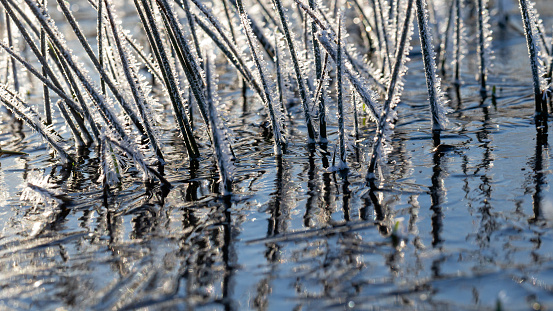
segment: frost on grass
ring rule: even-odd
[[[282,154],[282,149],[286,143],[285,137],[283,135],[283,127],[281,123],[283,119],[281,116],[280,109],[275,108],[275,103],[276,93],[274,87],[274,83],[269,83],[267,75],[268,67],[263,58],[258,42],[254,40],[249,18],[245,10],[241,1],[238,1],[238,8],[243,28],[245,33],[252,57],[254,65],[257,70],[254,70],[254,77],[260,81],[263,87],[264,93],[263,100],[270,118],[271,125],[273,129],[274,143],[274,151],[276,155]]]
[[[436,64],[435,55],[431,32],[428,25],[428,14],[425,0],[415,0],[420,39],[423,56],[424,65],[430,104],[432,129],[435,130],[444,130],[448,122],[446,115],[447,109],[445,96],[441,88],[441,81],[436,72]]]
[[[488,8],[488,0],[477,0],[477,11],[479,28],[478,37],[479,44],[477,46],[477,52],[479,56],[479,67],[480,73],[478,76],[478,80],[481,84],[481,93],[485,94],[486,90],[486,80],[492,65],[491,60],[493,59],[491,46],[492,40],[492,32],[490,22],[490,16]]]
[[[217,76],[216,78],[214,67],[212,67],[211,55],[209,53],[206,58],[206,75],[207,81],[206,90],[208,114],[210,125],[212,144],[215,152],[220,178],[223,184],[224,195],[226,196],[232,194],[232,187],[234,171],[234,165],[232,161],[233,156],[232,154],[231,145],[225,125],[221,119],[218,112],[217,107],[219,104],[219,99],[217,93]]]
[[[532,42],[533,48],[535,52],[536,59],[531,61],[536,63],[538,72],[537,72],[539,79],[539,88],[542,95],[548,89],[549,83],[546,78],[548,54],[544,50],[542,46],[538,42],[538,38],[540,37],[539,30],[542,25],[542,21],[539,16],[539,14],[535,8],[535,2],[528,0],[527,2],[527,6],[531,29],[532,38],[533,38]]]
[[[394,121],[398,118],[394,109],[399,102],[404,89],[404,77],[407,71],[406,63],[409,61],[408,55],[411,48],[410,44],[413,31],[413,24],[411,23],[412,13],[412,2],[409,2],[404,14],[405,18],[403,25],[403,30],[401,34],[401,38],[398,44],[398,49],[396,54],[395,61],[388,85],[386,99],[384,104],[383,111],[379,118],[377,132],[374,138],[374,143],[366,179],[371,182],[375,179],[375,170],[377,162],[384,163],[388,153],[390,153],[392,149],[390,142],[394,126]]]
[[[454,43],[453,56],[451,64],[454,69],[454,82],[457,86],[461,84],[460,75],[461,65],[464,58],[467,52],[466,36],[465,27],[463,19],[464,8],[464,4],[462,0],[455,0],[455,16],[454,39]]]

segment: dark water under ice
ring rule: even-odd
[[[466,56],[460,103],[452,92],[450,124],[441,141],[453,147],[434,152],[420,55],[416,41],[402,102],[398,107],[399,118],[381,191],[369,192],[363,181],[374,128],[363,124],[359,163],[351,153],[349,176],[325,171],[322,160],[333,161],[318,150],[310,150],[305,143],[305,131],[298,106],[287,154],[279,161],[272,156],[272,142],[259,131],[261,105],[250,98],[246,113],[238,92],[227,88],[237,80],[221,76],[221,97],[233,103],[230,122],[236,138],[237,180],[231,200],[223,200],[213,191],[218,177],[214,162],[207,156],[198,167],[191,167],[183,155],[186,150],[172,129],[170,107],[165,111],[170,124],[164,125],[163,136],[168,162],[165,172],[174,187],[167,193],[158,188],[146,189],[139,178],[127,177],[104,206],[94,147],[83,153],[76,168],[70,172],[60,168],[38,135],[3,114],[0,124],[1,148],[25,151],[29,156],[0,156],[0,309],[133,309],[141,307],[155,309],[243,310],[376,309],[493,309],[499,301],[505,310],[525,310],[546,306],[553,309],[553,204],[550,137],[537,137],[532,118],[534,112],[530,72],[524,38],[513,30],[494,31],[495,68],[488,84],[497,86],[497,102],[488,99],[481,105],[475,76],[474,53]],[[35,175],[49,175],[65,193],[66,203],[58,207],[20,202],[20,194],[27,179]],[[332,142],[337,141],[337,126],[332,118]]]

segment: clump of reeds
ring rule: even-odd
[[[117,183],[123,175],[117,160],[119,156],[133,158],[148,184],[157,179],[168,185],[167,179],[152,167],[152,163],[165,164],[163,148],[156,130],[160,122],[152,113],[157,102],[152,95],[153,87],[167,98],[191,164],[202,160],[204,145],[212,145],[225,195],[232,193],[234,154],[217,94],[214,58],[219,57],[239,73],[243,86],[251,88],[265,108],[263,117],[268,120],[272,130],[274,155],[283,155],[286,146],[284,114],[288,100],[297,94],[306,128],[306,140],[311,144],[318,138],[326,158],[331,132],[327,132],[328,124],[335,122],[338,126],[337,139],[338,170],[347,168],[346,129],[352,115],[356,143],[363,140],[357,119],[362,112],[357,110],[356,99],[361,102],[365,113],[376,128],[366,179],[374,186],[377,163],[382,163],[391,148],[390,140],[397,116],[395,109],[401,98],[414,16],[416,10],[431,116],[431,127],[436,143],[447,122],[445,105],[432,42],[432,29],[424,0],[368,0],[368,7],[360,0],[351,0],[363,26],[361,32],[370,47],[354,46],[347,40],[350,10],[337,0],[328,11],[324,2],[313,0],[272,0],[273,10],[263,1],[257,1],[261,16],[274,31],[264,32],[253,12],[248,12],[242,0],[220,1],[225,10],[210,9],[200,0],[132,0],[143,30],[135,39],[119,25],[112,0],[88,1],[97,13],[97,51],[93,51],[68,3],[56,0],[58,6],[84,52],[81,57],[93,65],[88,72],[78,56],[71,50],[46,9],[47,0],[24,0],[30,14],[26,14],[17,0],[0,0],[6,14],[6,43],[0,46],[10,60],[1,71],[10,84],[0,84],[0,102],[42,135],[57,153],[62,163],[71,163],[70,148],[56,137],[52,124],[58,111],[79,149],[98,143],[104,190]],[[519,0],[527,39],[534,81],[537,125],[547,127],[547,110],[544,97],[547,91],[546,68],[540,49],[552,55],[553,47],[548,48],[545,32],[537,14],[528,0]],[[453,84],[460,86],[460,66],[464,51],[463,0],[453,0],[449,9],[449,15],[439,58],[444,76],[449,33],[453,27]],[[490,55],[491,35],[487,0],[476,0],[475,5],[478,16],[478,52],[480,93],[485,97]],[[43,85],[44,117],[33,111],[20,95],[19,68],[24,68]],[[14,46],[17,38],[23,39],[36,61],[23,58]],[[218,50],[203,57],[201,41],[210,38]],[[146,67],[158,85],[148,82],[137,68]],[[336,81],[335,94],[328,94],[330,81]],[[355,109],[347,111],[350,98]],[[344,96],[351,85],[352,97]],[[193,126],[195,119],[205,124]],[[326,111],[337,111],[337,118]],[[304,34],[296,39],[294,32]],[[145,48],[138,44],[144,38]],[[298,10],[285,10],[294,5]],[[239,45],[245,41],[246,50]],[[209,134],[202,136],[202,128]],[[57,99],[56,106],[49,102]],[[551,78],[552,62],[548,74]],[[191,114],[197,109],[199,116]],[[366,58],[359,57],[365,51]]]

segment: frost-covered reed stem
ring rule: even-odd
[[[349,63],[343,68],[345,75],[352,84],[357,92],[361,97],[367,109],[372,120],[377,120],[379,115],[380,110],[374,99],[375,95],[373,91],[367,88],[367,84],[359,74],[359,68],[355,66],[355,62],[346,49],[344,49],[344,55]],[[319,28],[316,37],[329,56],[336,62],[335,35],[334,31],[329,27],[327,25],[327,21],[323,22],[325,16],[322,16],[308,7],[299,0],[294,0],[298,6],[308,14],[316,23]],[[375,85],[384,90],[385,88],[383,85],[371,76]],[[350,65],[352,69],[348,68]]]
[[[229,143],[221,129],[219,117],[216,106],[215,99],[215,86],[212,81],[209,55],[205,59],[206,65],[206,95],[209,120],[211,124],[210,128],[211,130],[212,143],[215,151],[220,178],[223,182],[224,196],[228,196],[232,194],[232,185],[233,181],[232,170],[232,164],[229,159],[231,157],[230,150],[230,146],[224,145]]]
[[[426,8],[426,2],[423,0],[416,0],[416,7],[418,26],[424,65],[431,113],[432,131],[438,132],[444,129],[446,121],[445,113],[443,105],[443,96],[440,85],[440,80],[436,73],[436,69],[435,56],[431,33],[428,26],[428,16]]]
[[[325,91],[327,75],[328,55],[330,54],[326,53],[324,59],[322,69],[321,68],[322,73],[320,78],[318,78],[318,82],[314,98],[314,102],[319,102],[319,117],[320,129],[319,142],[323,144],[328,143],[326,127],[327,127],[326,114],[326,106],[323,94]]]
[[[455,4],[455,30],[454,53],[454,84],[459,87],[461,83],[460,76],[460,66],[462,54],[462,41],[463,21],[461,16],[462,12],[462,0],[454,0]]]
[[[285,102],[284,104],[285,99],[284,94],[285,90],[284,76],[283,78],[281,64],[282,66],[282,56],[277,42],[279,38],[276,31],[275,32],[274,36],[275,44],[275,63],[276,83],[278,98],[278,102],[280,103],[281,107],[285,108]]]
[[[113,36],[121,62],[122,67],[126,78],[130,86],[131,91],[147,134],[150,143],[158,159],[163,166],[165,162],[161,148],[153,129],[153,125],[151,123],[150,116],[147,109],[145,99],[145,95],[140,85],[136,79],[136,72],[131,72],[132,68],[130,68],[128,56],[122,44],[119,36],[119,32],[115,23],[111,5],[107,0],[104,0],[106,12],[108,17],[109,23],[111,27]]]
[[[268,55],[270,61],[274,61],[275,52],[275,48],[264,34],[262,28],[259,27],[256,22],[252,19],[250,19],[250,26],[252,30],[252,32],[255,36],[259,42],[262,47]],[[230,0],[234,7],[238,10],[238,7],[237,0]]]
[[[339,170],[347,169],[346,150],[345,146],[344,121],[343,98],[342,71],[343,62],[342,59],[342,18],[340,12],[337,16],[338,20],[337,52],[336,71],[337,104],[338,112],[339,142],[340,162],[338,166]]]
[[[386,0],[376,0],[376,15],[380,18],[382,35],[384,43],[384,50],[383,73],[387,67],[389,73],[391,70],[391,63],[390,54],[389,41],[388,37],[391,35],[387,33],[387,26],[388,20],[384,17],[382,1],[388,1]]]
[[[282,5],[281,0],[273,0],[273,3],[277,12],[279,16],[283,31],[287,42],[291,57],[295,73],[301,100],[302,104],[303,111],[308,133],[308,143],[315,143],[315,132],[314,128],[312,124],[309,106],[308,104],[307,91],[302,75],[301,69],[294,45],[294,39],[288,26],[288,22]]]
[[[369,3],[374,13],[373,15],[374,17],[374,24],[373,22],[374,28],[374,34],[376,35],[377,41],[377,50],[379,54],[380,55],[384,45],[382,42],[382,36],[381,38],[380,28],[381,26],[379,20],[378,15],[376,12],[376,0],[369,0]],[[382,61],[381,64],[381,70],[383,73],[384,69],[384,61]]]
[[[46,124],[52,124],[52,112],[49,92],[48,87],[44,85],[43,88],[44,100],[45,120]],[[45,31],[41,28],[40,35],[40,42],[42,55],[46,60],[48,56],[48,46],[46,40],[46,36]],[[47,0],[42,0],[42,6],[46,11],[47,4]],[[47,77],[47,71],[43,64],[42,74]]]
[[[531,16],[527,0],[519,0],[519,5],[525,33],[529,55],[533,81],[535,104],[535,113],[536,127],[543,127],[546,131],[547,125],[548,110],[546,101],[542,93],[542,87],[540,79],[539,64],[538,56],[537,37],[535,39],[533,26],[536,16]]]
[[[393,128],[392,120],[390,120],[390,114],[395,103],[396,105],[403,87],[401,78],[406,72],[407,69],[405,65],[410,46],[408,40],[410,40],[411,34],[412,5],[414,0],[408,0],[405,16],[405,20],[403,24],[403,29],[396,53],[395,62],[387,90],[387,94],[382,113],[379,117],[377,125],[377,132],[375,141],[372,147],[372,152],[366,178],[370,185],[374,187],[375,172],[377,161],[382,155],[382,145],[386,137]]]
[[[550,82],[553,82],[552,80],[553,78],[553,34],[552,32],[551,42],[551,46],[550,51],[551,49],[551,56],[550,54],[551,59],[548,71],[548,75],[546,76],[548,77]],[[552,90],[552,85],[550,85],[550,90]]]
[[[19,80],[18,79],[17,68],[15,60],[12,59],[11,62],[12,76],[13,86],[16,92],[19,92],[20,88]],[[5,15],[6,25],[6,29],[8,42],[8,46],[13,47],[13,40],[11,26],[10,17],[6,11]],[[3,5],[7,5],[5,4],[3,3]]]
[[[231,15],[231,12],[226,0],[221,0],[222,3],[224,7],[225,14],[227,19],[228,25],[229,30],[231,35],[232,41],[235,45],[237,43],[237,39],[236,34]],[[245,104],[246,102],[246,98],[247,86],[246,82],[243,78],[242,81],[242,95],[244,102]],[[260,92],[258,94],[261,96]]]
[[[317,40],[316,39],[317,25],[315,21],[311,21],[312,42],[315,65],[315,70],[316,78],[321,84],[323,80],[323,74],[321,53],[321,49]],[[324,99],[324,96],[319,98],[315,97],[314,100],[315,104],[318,104],[319,128],[319,143],[328,143],[327,136],[326,107]],[[317,0],[309,0],[309,5],[312,10],[317,10]],[[307,16],[304,18],[307,19]]]
[[[18,54],[0,42],[0,47],[7,51],[14,61],[20,62],[30,73],[34,75],[47,87],[54,91],[59,96],[66,101],[66,102],[71,108],[72,113],[77,116],[77,113],[73,110],[77,110],[77,104],[64,92],[63,92],[60,84],[53,74],[51,70],[47,65],[43,67],[51,78],[51,81],[41,74],[27,62],[21,58]],[[27,40],[27,42],[41,63],[45,65],[46,61],[39,50],[35,43],[29,39],[29,35],[24,28],[20,28],[22,36]],[[85,135],[87,143],[91,143],[90,137],[82,121],[79,125],[83,134]],[[19,21],[15,19],[16,25],[19,27],[24,27]],[[14,12],[8,7],[5,8],[10,14]],[[79,116],[74,117],[78,120]]]
[[[249,24],[250,20],[243,6],[242,0],[237,0],[237,6],[241,22],[244,28],[244,30],[253,60],[258,72],[259,77],[264,90],[264,94],[263,98],[266,108],[268,111],[270,118],[271,125],[273,129],[274,139],[274,151],[276,155],[281,154],[286,142],[281,132],[281,128],[273,102],[274,98],[269,85],[266,79],[265,66],[264,68],[259,50],[252,37],[252,31]]]
[[[234,27],[232,20],[231,13],[230,9],[228,5],[227,0],[221,0],[222,3],[224,8],[226,19],[227,17],[228,26],[234,43],[236,43],[236,35]]]
[[[370,59],[376,49],[376,48],[373,44],[373,40],[375,40],[371,37],[371,33],[374,28],[371,22],[368,18],[363,9],[363,8],[359,2],[359,0],[353,0],[353,3],[358,12],[361,16],[362,19],[361,24],[361,29],[365,35],[368,41],[368,52],[367,54]]]
[[[478,30],[478,55],[479,71],[480,93],[484,99],[487,95],[486,86],[486,82],[488,70],[489,65],[490,51],[491,32],[489,22],[489,13],[487,7],[487,0],[477,0]]]
[[[443,33],[442,44],[440,49],[439,62],[440,60],[441,73],[444,77],[446,73],[445,66],[447,58],[447,50],[449,43],[449,35],[452,23],[453,25],[454,23],[454,19],[453,15],[455,11],[456,5],[457,0],[453,0],[450,5],[449,10],[445,32]]]
[[[64,106],[63,101],[59,99],[56,103],[61,112],[62,116],[68,125],[72,134],[74,138],[76,147],[79,148],[85,146],[85,144],[82,139],[80,135],[79,131],[73,122],[69,115],[69,114]]]
[[[97,8],[97,41],[98,57],[99,63],[101,68],[104,68],[104,51],[103,43],[104,45],[103,30],[103,1],[99,0]],[[102,94],[106,95],[106,89],[105,80],[101,76],[100,81]]]

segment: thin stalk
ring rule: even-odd
[[[40,33],[39,29],[35,26],[34,22],[30,20],[29,16],[25,13],[22,10],[18,2],[17,4],[12,0],[8,0],[9,3],[12,9],[13,9],[18,13],[19,17],[20,18],[24,20],[27,25],[27,27],[31,29],[31,30],[37,37],[38,38],[40,37]],[[16,19],[18,18],[14,16],[16,15],[11,15],[12,19]],[[7,9],[5,4],[2,5]],[[9,19],[6,19],[6,24],[8,20]]]
[[[357,92],[361,97],[367,108],[370,116],[374,120],[378,120],[378,116],[380,115],[379,109],[376,103],[373,98],[375,97],[374,93],[370,90],[366,88],[365,84],[361,82],[361,77],[357,73],[353,72],[346,66],[344,66],[343,71],[348,79],[352,84]],[[329,56],[333,59],[336,64],[337,61],[336,50],[333,44],[332,40],[327,33],[319,32],[318,33],[317,39],[325,49]]]
[[[233,180],[231,172],[232,172],[231,164],[229,160],[230,152],[230,146],[226,145],[229,142],[225,140],[224,133],[222,133],[219,123],[219,117],[215,103],[214,95],[215,90],[212,81],[210,63],[210,59],[208,55],[206,58],[206,92],[207,106],[209,113],[209,117],[212,141],[215,152],[220,178],[223,182],[224,196],[228,196],[232,194],[232,186]]]
[[[104,41],[103,36],[103,1],[99,0],[97,10],[97,40],[98,58],[100,67],[104,69],[104,60],[103,49],[104,51],[103,45]],[[103,95],[107,94],[106,93],[106,86],[104,78],[100,77],[101,90]]]
[[[162,77],[158,71],[159,71],[151,61],[150,58],[145,55],[144,54],[141,48],[130,38],[127,35],[123,34],[125,38],[128,43],[142,60],[147,67],[149,71],[157,80],[162,81],[163,81]]]
[[[77,105],[66,93],[56,86],[49,80],[41,74],[37,70],[24,60],[10,48],[6,46],[0,42],[0,47],[6,51],[11,56],[13,60],[16,60],[24,66],[30,73],[36,77],[46,86],[67,102],[70,102],[70,105],[76,107]]]
[[[274,61],[275,51],[275,47],[273,47],[268,38],[263,34],[263,30],[257,24],[254,20],[250,18],[250,26],[252,30],[252,32],[256,37],[259,42],[268,55],[270,61]],[[234,5],[236,9],[237,7],[237,0],[228,0]]]
[[[445,32],[443,34],[442,40],[442,44],[440,50],[440,55],[439,59],[441,68],[441,75],[445,77],[446,73],[445,66],[447,58],[447,50],[449,43],[449,35],[450,29],[454,19],[453,15],[455,11],[456,5],[457,0],[453,0],[450,5],[449,9],[449,13],[447,19],[447,23]]]
[[[142,170],[145,175],[146,181],[150,182],[149,178],[149,174],[151,174],[158,178],[162,184],[166,186],[170,186],[170,182],[164,177],[156,170],[149,166],[143,159],[141,154],[136,151],[132,149],[132,146],[124,144],[108,136],[104,136],[106,140],[116,147],[124,152],[133,159],[137,167]]]
[[[227,9],[226,14],[231,32],[230,36],[232,40],[230,40],[228,35],[216,17],[202,3],[197,0],[191,0],[196,6],[205,16],[219,35],[222,40],[222,43],[217,37],[199,18],[195,16],[196,23],[198,23],[204,30],[220,48],[231,62],[236,67],[243,77],[257,93],[262,98],[262,92],[260,87],[252,77],[250,72],[239,52],[237,51],[236,44],[236,36],[234,32],[234,28],[232,25],[230,14]],[[224,0],[225,9],[226,7],[226,0]],[[243,88],[246,86],[243,82]]]
[[[328,75],[327,69],[329,53],[325,53],[325,57],[323,62],[322,75],[321,79],[319,79],[317,85],[314,97],[313,97],[315,102],[320,101],[322,101],[322,95],[324,91],[323,90],[325,86],[325,81]],[[320,122],[325,122],[325,129],[326,127],[326,111],[323,111],[324,114],[322,118],[320,116]],[[321,143],[325,143],[328,141],[321,141]]]
[[[551,49],[550,49],[552,53],[550,56],[551,56],[551,61],[550,63],[547,77],[551,80],[548,80],[551,82],[552,77],[553,79],[553,34],[552,32],[551,43]],[[550,88],[551,90],[551,87]]]
[[[461,45],[462,38],[461,40],[463,25],[463,21],[461,17],[461,12],[462,4],[461,0],[455,0],[455,35],[454,58],[454,84],[459,87],[461,83],[460,76],[460,66],[462,53],[462,49]]]
[[[389,39],[388,41],[389,34],[387,33],[386,20],[383,14],[382,1],[387,1],[385,0],[376,0],[376,10],[382,24],[382,25],[381,29],[384,43],[384,53],[385,53],[383,62],[383,73],[385,72],[384,69],[387,68],[389,73],[391,70],[391,61],[390,56]],[[387,67],[385,66],[387,63]]]
[[[487,9],[484,5],[483,0],[476,0],[477,4],[478,26],[478,55],[479,71],[480,93],[482,98],[487,97],[486,85],[487,73],[487,61],[488,55],[486,55],[488,48],[489,42],[485,42],[488,40],[488,34],[489,30],[486,28],[489,27],[488,22],[489,17],[488,16]]]
[[[45,124],[52,124],[52,112],[50,98],[49,91],[47,86],[43,85],[44,103],[45,117],[46,117]],[[40,35],[40,42],[42,55],[46,61],[47,60],[48,52],[48,46],[46,42],[46,36],[45,31],[41,28]],[[47,4],[47,0],[42,0],[42,6],[46,11]],[[43,65],[42,72],[43,76],[47,76],[47,71]]]
[[[277,42],[278,38],[276,32],[274,36],[275,42],[275,63],[276,79],[276,83],[278,95],[278,101],[280,105],[281,114],[289,116],[285,103],[284,92],[285,86],[282,70],[281,68],[282,58]]]
[[[221,0],[223,4],[229,28],[233,43],[236,44],[236,36],[234,27],[232,21],[230,9],[227,3],[227,0]],[[246,82],[243,78],[242,81],[242,96],[244,100],[244,103],[246,103],[246,97],[247,87]]]
[[[181,0],[181,3],[184,10],[186,14],[187,22],[188,20],[189,31],[191,32],[194,45],[198,59],[200,68],[201,67],[203,67],[203,63],[201,58],[202,56],[196,31],[194,18],[192,16],[188,0]]]
[[[361,16],[362,18],[362,30],[365,34],[369,43],[369,59],[373,52],[374,52],[375,48],[372,44],[373,40],[368,29],[374,29],[370,21],[366,15],[361,5],[358,0],[353,0],[353,4],[354,3],[357,10]],[[377,39],[377,44],[379,44],[378,40]],[[379,50],[378,46],[376,49]],[[317,9],[315,8],[311,7],[313,8],[311,9]],[[310,0],[313,1],[315,0]],[[313,33],[315,32],[314,30]]]
[[[342,68],[343,64],[342,59],[342,19],[340,11],[337,16],[338,20],[338,26],[337,49],[336,74],[337,102],[338,114],[339,141],[340,162],[337,169],[342,170],[347,169],[346,150],[345,145],[344,122],[343,97],[342,72]]]
[[[16,62],[12,59],[11,62],[12,68],[11,66],[12,72],[13,86],[16,92],[20,92],[20,86],[18,78]],[[6,20],[6,29],[8,42],[8,46],[13,47],[13,40],[11,27],[10,18],[7,11],[5,14]]]
[[[317,82],[318,80],[320,84],[323,80],[323,68],[321,56],[321,49],[317,40],[316,39],[317,26],[315,21],[312,21],[311,24],[312,41],[315,66],[315,71]],[[319,127],[319,143],[328,143],[327,134],[326,109],[325,101],[324,100],[324,96],[319,98],[317,97],[314,98],[314,103],[318,105]],[[317,10],[317,0],[309,0],[309,5],[312,10]],[[325,59],[329,58],[325,54]]]
[[[382,42],[382,37],[380,31],[380,25],[379,21],[378,14],[376,14],[376,0],[368,0],[370,1],[370,5],[373,9],[374,15],[374,33],[376,34],[378,46],[377,47],[377,51],[379,51],[379,56],[380,54],[382,59],[381,64],[381,72],[384,72],[385,60],[384,55],[383,57],[381,52],[382,52],[384,44]]]
[[[434,49],[432,42],[431,34],[428,25],[428,19],[426,9],[426,4],[424,0],[416,0],[416,8],[419,32],[424,65],[431,113],[432,131],[438,133],[445,128],[445,113],[443,105],[443,96],[440,85],[440,80],[436,73],[436,69]]]

